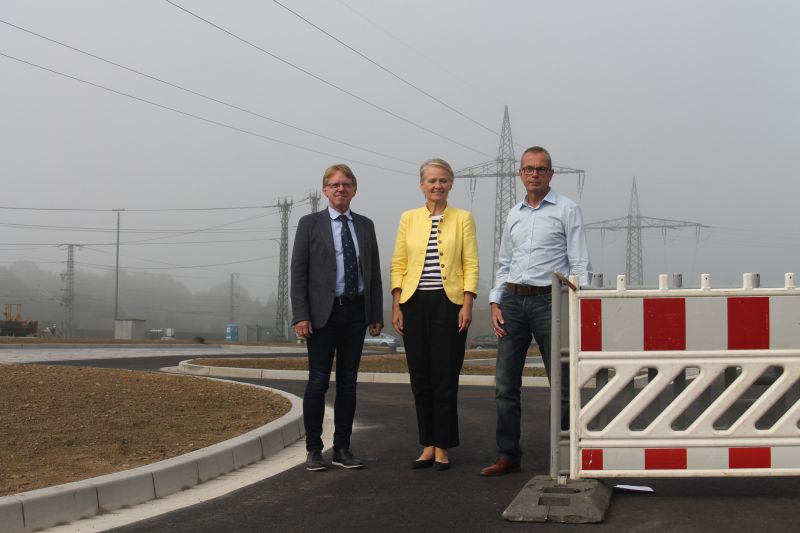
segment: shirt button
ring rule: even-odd
[[[444,255],[443,252],[439,252],[439,255],[442,256]]]
[[[446,276],[443,276],[442,279],[444,281],[447,279]]]
[[[445,264],[441,263],[443,264],[440,264],[441,269],[442,268],[445,268]]]

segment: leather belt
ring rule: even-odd
[[[552,293],[552,288],[550,285],[546,286],[537,286],[517,284],[507,282],[506,285],[507,289],[513,294],[527,296],[538,296]]]
[[[358,303],[362,303],[364,299],[363,295],[357,295],[353,296],[335,296],[334,300],[335,304],[341,306],[350,305]]]

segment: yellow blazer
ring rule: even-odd
[[[438,227],[438,245],[441,270],[444,289],[449,300],[458,305],[463,305],[465,292],[477,293],[479,278],[478,252],[474,218],[469,211],[447,206]],[[426,250],[432,226],[429,210],[425,206],[404,212],[401,216],[391,266],[391,290],[401,289],[400,303],[407,301],[417,289],[424,265]]]

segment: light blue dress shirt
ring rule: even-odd
[[[345,213],[341,213],[329,206],[328,210],[331,221],[336,262],[337,267],[336,280],[336,296],[341,296],[345,293],[344,264],[343,251],[341,235],[342,227],[342,222],[336,219],[343,214],[348,218],[349,229],[355,245],[356,255],[359,260],[358,277],[358,290],[359,294],[363,294],[364,290],[364,285],[363,276],[361,270],[359,246],[353,222],[353,218],[349,208]]]
[[[490,293],[490,303],[500,303],[506,282],[525,285],[548,286],[552,284],[552,272],[558,271],[567,276],[578,276],[582,285],[588,285],[591,267],[582,216],[580,208],[575,202],[551,189],[538,207],[534,208],[524,201],[511,208],[503,231],[494,286]]]

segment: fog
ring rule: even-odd
[[[310,212],[309,191],[320,190],[322,171],[333,162],[350,163],[360,181],[352,209],[375,220],[383,265],[388,265],[400,212],[421,205],[417,168],[427,158],[440,156],[459,169],[496,158],[504,106],[508,106],[517,157],[527,145],[547,146],[557,164],[586,170],[585,186],[580,194],[574,176],[555,176],[555,190],[580,201],[587,223],[627,215],[632,176],[637,176],[641,215],[698,222],[709,226],[701,230],[643,230],[645,283],[655,284],[659,273],[682,272],[686,286],[698,285],[700,273],[711,273],[712,286],[740,285],[742,272],[760,272],[763,286],[782,286],[784,272],[800,272],[794,205],[800,191],[794,165],[800,83],[799,5],[788,1],[639,2],[635,1],[369,2],[364,0],[259,2],[251,1],[5,1],[0,4],[0,159],[4,175],[0,207],[0,301],[22,301],[26,309],[40,299],[56,304],[63,294],[68,243],[75,246],[76,320],[94,328],[93,315],[113,304],[113,292],[92,293],[92,284],[113,285],[117,212],[120,208],[120,316],[151,317],[155,309],[172,313],[151,320],[214,327],[197,316],[199,299],[215,290],[220,293],[206,309],[221,325],[227,321],[229,276],[238,273],[237,304],[255,315],[247,320],[271,323],[278,278],[280,223],[276,202],[291,198],[290,241],[299,216]],[[487,306],[494,234],[494,180],[481,179],[471,195],[467,181],[456,182],[450,203],[476,213],[482,271],[479,306]],[[625,269],[625,232],[592,232],[589,236],[593,265],[610,282]],[[30,272],[22,295],[19,274]],[[159,296],[175,294],[170,304]]]

